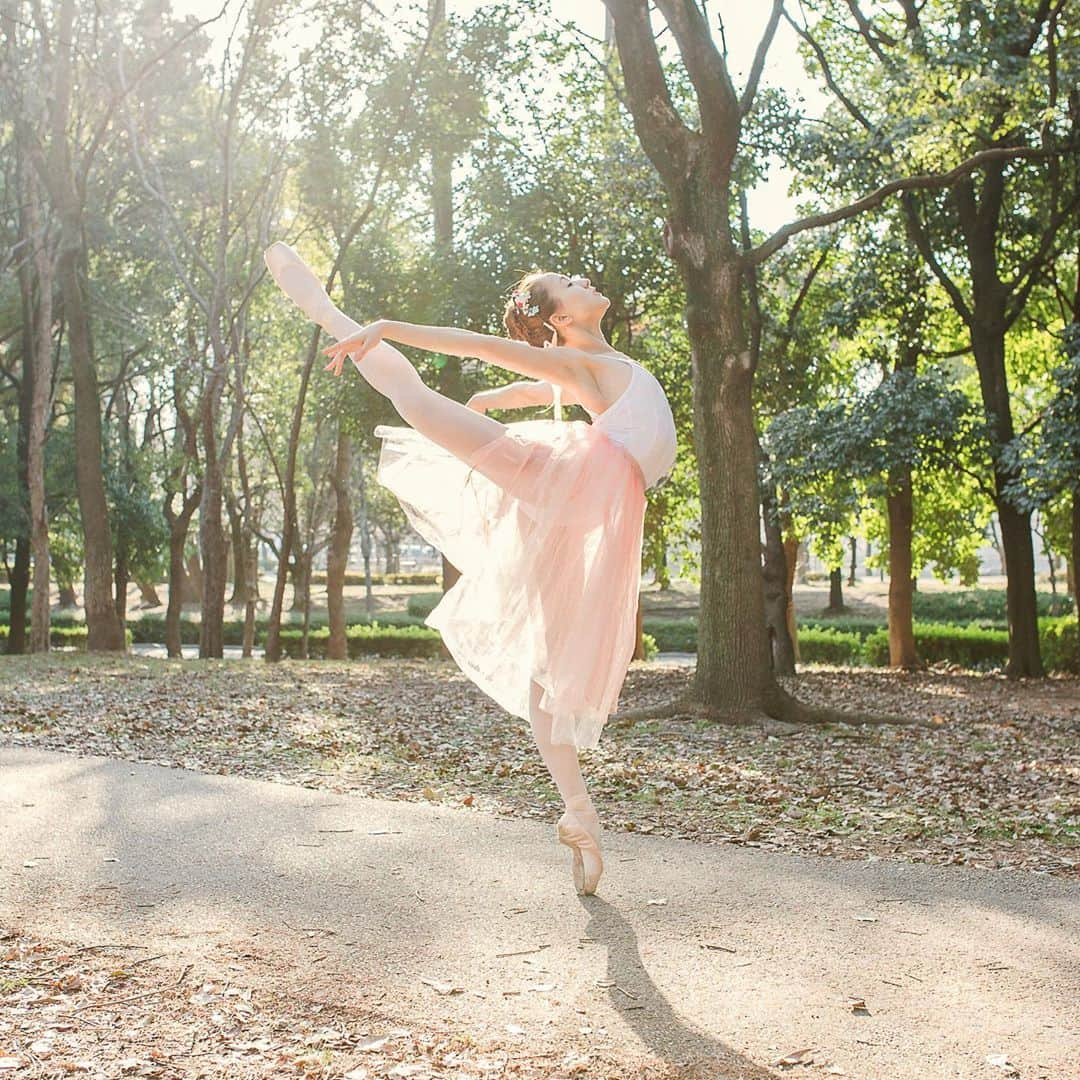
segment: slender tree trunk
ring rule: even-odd
[[[247,592],[245,577],[247,562],[247,554],[242,514],[234,499],[226,496],[226,507],[229,519],[231,541],[230,545],[233,567],[233,591],[228,603],[233,606],[237,606],[244,603]]]
[[[842,568],[836,567],[830,571],[830,590],[829,601],[826,611],[831,614],[838,614],[845,611],[843,599],[843,588],[842,584],[843,576]]]
[[[339,660],[347,659],[347,650],[344,587],[349,552],[351,547],[353,527],[353,512],[349,489],[349,478],[351,471],[351,444],[343,428],[339,425],[332,485],[335,498],[335,507],[331,543],[327,559],[327,595],[329,634],[327,645],[327,658]]]
[[[85,234],[82,205],[73,167],[68,127],[73,81],[74,0],[63,0],[56,19],[55,84],[49,107],[52,126],[50,157],[43,181],[48,186],[60,223],[57,275],[62,295],[73,378],[76,485],[84,542],[84,599],[88,651],[125,651],[125,634],[112,597],[113,552],[104,483],[100,403],[88,312],[86,308],[82,272]]]
[[[120,545],[116,555],[114,577],[114,601],[117,613],[122,622],[126,620],[127,590],[129,580],[128,557],[125,545]]]
[[[789,627],[789,575],[781,527],[777,514],[777,500],[775,486],[770,482],[761,486],[762,503],[761,507],[765,537],[763,571],[764,599],[773,668],[777,675],[795,675],[795,650]]]
[[[148,580],[138,580],[136,583],[140,593],[140,602],[143,607],[157,607],[161,605],[160,599],[156,589],[156,583]]]
[[[889,589],[888,622],[890,666],[908,669],[919,666],[913,626],[912,549],[913,501],[910,469],[902,469],[890,477],[887,504],[889,531]]]
[[[191,518],[201,499],[201,489],[197,487],[191,494],[186,496],[179,513],[174,513],[167,501],[165,515],[169,525],[169,544],[168,599],[165,626],[165,642],[168,656],[172,658],[182,657],[180,622],[188,579],[188,574],[185,568],[184,553]]]
[[[26,314],[33,329],[33,372],[27,448],[27,477],[30,517],[30,545],[33,561],[33,593],[29,649],[34,652],[48,651],[50,647],[50,559],[47,504],[45,493],[45,460],[46,423],[51,406],[53,371],[52,342],[53,305],[53,282],[52,263],[45,232],[39,181],[33,169],[28,167],[24,159],[22,163],[26,230],[30,237],[38,289],[38,303]]]
[[[785,584],[785,596],[786,610],[785,615],[789,636],[792,644],[793,656],[796,665],[800,661],[796,612],[794,602],[793,589],[796,578],[796,570],[802,545],[797,538],[788,537],[784,542],[786,579]]]

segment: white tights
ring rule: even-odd
[[[581,812],[593,812],[593,805],[587,792],[580,766],[577,747],[569,745],[551,743],[552,715],[538,707],[544,689],[534,680],[530,680],[529,719],[535,742],[558,790],[568,808]]]

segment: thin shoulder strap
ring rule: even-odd
[[[561,386],[557,383],[552,382],[553,394],[554,416],[555,420],[562,421],[561,402]]]

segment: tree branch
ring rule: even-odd
[[[921,174],[888,182],[869,194],[843,207],[802,218],[781,228],[745,257],[755,264],[760,264],[782,247],[791,237],[809,229],[816,228],[849,218],[880,205],[889,195],[899,192],[918,190],[932,190],[950,186],[976,169],[990,162],[1015,159],[1044,158],[1058,152],[1035,147],[1016,147],[1012,148],[992,148],[978,152],[949,172],[941,174]]]
[[[773,0],[773,8],[767,25],[757,48],[747,83],[739,102],[739,114],[744,117],[748,115],[752,107],[767,55],[773,41],[780,17],[784,10],[784,0]]]

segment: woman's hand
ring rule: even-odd
[[[365,354],[382,341],[386,321],[379,319],[365,326],[323,350],[324,354],[333,357],[323,370],[331,370],[335,376],[341,376],[346,356],[350,356],[356,366]]]
[[[478,412],[486,414],[486,410],[493,406],[492,396],[490,391],[482,391],[474,394],[466,401],[466,407]]]

